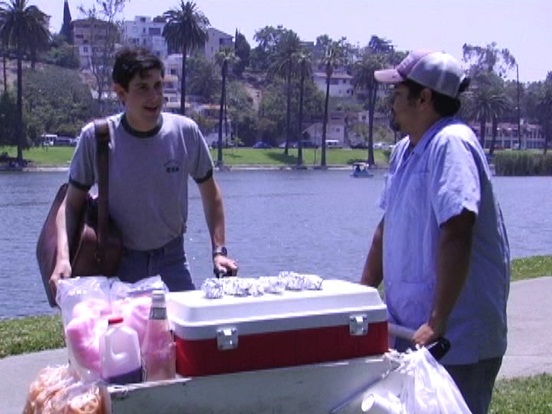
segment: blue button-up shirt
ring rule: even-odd
[[[415,329],[428,321],[434,302],[437,273],[437,256],[441,225],[466,209],[476,214],[471,258],[466,283],[448,320],[446,336],[451,342],[451,349],[442,362],[446,364],[465,364],[503,355],[506,348],[506,304],[509,290],[510,264],[509,246],[501,212],[492,187],[490,170],[485,155],[472,130],[455,118],[444,118],[435,123],[423,136],[416,146],[411,146],[408,136],[399,142],[392,154],[389,171],[379,205],[384,209],[383,268],[386,300],[391,321]]]

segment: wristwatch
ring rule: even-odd
[[[214,258],[219,255],[225,256],[226,257],[228,253],[227,254],[227,250],[225,246],[218,246],[213,249],[212,256]]]

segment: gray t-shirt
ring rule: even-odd
[[[196,123],[191,119],[178,115],[162,113],[158,129],[146,135],[131,131],[121,114],[108,117],[111,134],[111,140],[109,146],[109,209],[110,215],[123,234],[123,243],[126,248],[137,250],[147,250],[159,248],[185,232],[188,210],[188,177],[192,177],[196,182],[201,182],[211,177],[213,169],[213,162],[207,145]],[[97,183],[96,144],[93,123],[84,126],[70,166],[69,179],[71,183],[86,190]]]

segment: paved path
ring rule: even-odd
[[[552,374],[552,307],[549,303],[549,297],[552,290],[552,276],[517,282],[512,284],[508,307],[509,327],[509,346],[501,369],[499,373],[499,378],[508,378],[524,376],[530,376],[542,373]],[[67,362],[67,349],[58,349],[0,359],[0,414],[21,414],[25,403],[28,387],[42,368],[49,365],[53,366]]]

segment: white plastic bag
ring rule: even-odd
[[[416,351],[405,354],[404,356],[405,366],[404,364],[405,376],[403,386],[399,397],[404,406],[405,412],[409,414],[445,414],[449,413],[462,414],[471,414],[471,413],[454,381],[450,376],[443,366],[438,363],[426,348],[421,348]]]
[[[71,365],[81,378],[93,381],[99,378],[100,372],[99,339],[107,330],[107,318],[112,312],[111,304],[109,295],[110,291],[110,281],[105,277],[99,276],[62,279],[59,283],[57,291],[56,300],[61,310],[66,342]]]

